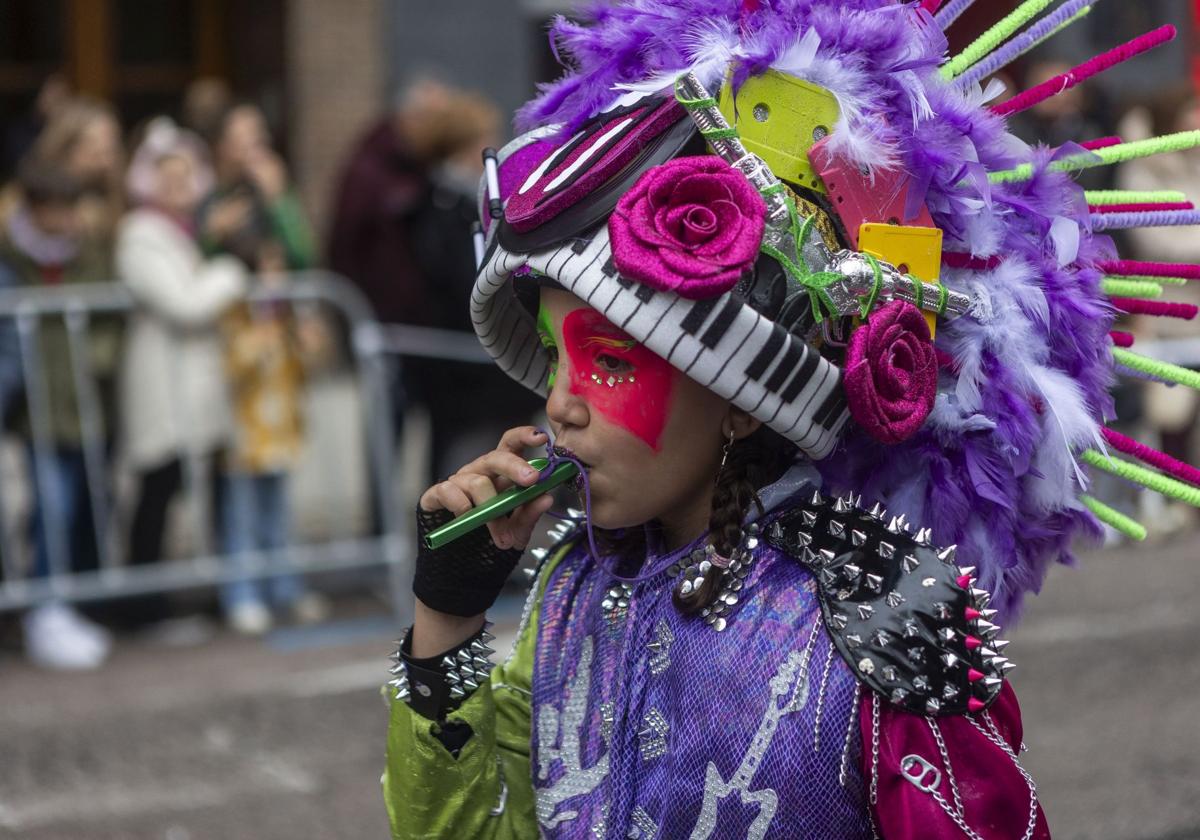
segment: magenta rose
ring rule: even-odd
[[[677,158],[647,171],[619,201],[608,222],[614,265],[623,277],[694,300],[714,296],[731,289],[756,260],[763,233],[766,210],[765,202],[742,174],[714,155]]]
[[[844,380],[850,414],[872,437],[886,444],[898,443],[912,436],[924,422],[934,404],[937,382],[937,363],[927,322],[919,309],[907,302],[897,300],[880,307],[852,335],[847,353]]]

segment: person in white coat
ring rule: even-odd
[[[243,264],[229,255],[205,259],[197,243],[193,222],[196,206],[211,186],[213,177],[205,146],[199,138],[163,117],[151,122],[130,166],[126,183],[134,208],[119,225],[115,259],[118,276],[138,302],[129,326],[120,395],[123,422],[122,449],[141,480],[130,536],[130,564],[139,565],[160,560],[168,506],[181,488],[187,465],[208,464],[202,474],[215,475],[215,462],[231,435],[231,414],[218,325],[219,316],[244,296],[248,281]]]

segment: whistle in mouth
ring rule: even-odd
[[[426,535],[424,542],[429,549],[438,549],[493,520],[506,515],[518,507],[552,490],[577,476],[579,472],[578,465],[565,460],[556,466],[547,477],[528,487],[514,486],[506,489],[484,503],[472,509]],[[537,458],[529,462],[531,467],[539,472],[547,466],[548,458]]]

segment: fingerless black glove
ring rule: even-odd
[[[417,507],[418,549],[413,586],[414,595],[428,607],[439,612],[465,617],[475,616],[486,612],[495,602],[506,580],[521,558],[524,549],[500,549],[494,544],[487,527],[481,527],[436,550],[426,548],[424,536],[454,518],[448,510],[427,512]]]

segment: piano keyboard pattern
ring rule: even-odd
[[[802,448],[809,456],[820,459],[831,452],[848,417],[840,370],[804,342],[729,293],[701,301],[688,300],[620,277],[613,265],[607,227],[602,226],[589,236],[577,238],[557,247],[526,255],[508,252],[492,239],[473,292],[471,306],[472,321],[484,347],[506,373],[536,392],[544,394],[549,361],[537,338],[533,321],[516,300],[508,275],[524,263],[553,279],[694,380],[757,417]]]

